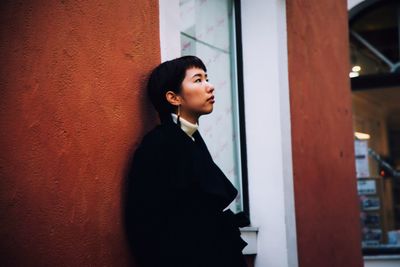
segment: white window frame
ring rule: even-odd
[[[284,0],[267,1],[263,0],[241,1],[242,42],[245,107],[246,137],[249,201],[251,226],[258,228],[257,238],[249,240],[250,254],[257,253],[255,260],[255,267],[267,266],[298,267],[297,245],[294,201],[292,160],[288,73],[287,43],[286,28],[286,5]],[[168,60],[180,57],[180,29],[179,0],[159,0],[160,44],[162,62]],[[243,236],[247,230],[252,231],[252,228],[242,230]]]

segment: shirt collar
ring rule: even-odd
[[[194,124],[190,122],[182,117],[180,117],[181,127],[181,129],[193,139],[192,134],[197,130],[199,126],[198,123]],[[175,113],[171,113],[171,115],[173,119],[174,122],[177,123],[177,117],[178,117]]]

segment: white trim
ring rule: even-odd
[[[240,228],[241,234],[241,238],[249,244],[243,249],[242,253],[245,255],[252,255],[257,254],[257,238],[258,228],[256,227],[242,227],[244,228]]]
[[[273,1],[257,0],[241,1],[242,17],[242,35],[246,126],[248,162],[248,172],[250,214],[252,225],[259,227],[257,253],[255,260],[255,267],[265,266],[294,267],[298,266],[293,184],[289,95],[288,74],[285,1],[277,0]]]
[[[367,256],[363,256],[364,261],[373,260],[400,260],[400,255],[394,254],[396,255],[377,255]]]
[[[400,266],[400,259],[398,258],[393,257],[393,258],[388,257],[386,258],[378,258],[374,259],[372,258],[366,259],[364,256],[364,267],[396,267]]]
[[[364,2],[364,0],[348,0],[347,3],[348,10],[349,10],[362,2]]]

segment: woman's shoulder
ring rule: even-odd
[[[167,148],[169,141],[164,128],[162,124],[158,124],[145,134],[143,136],[140,142],[139,147],[141,148],[150,149],[161,150]]]
[[[151,166],[155,166],[155,164],[164,164],[166,161],[168,153],[167,143],[167,139],[160,125],[155,125],[151,130],[144,134],[140,140],[138,140],[138,144],[134,150],[132,157],[132,164],[137,168],[146,168],[151,165]]]

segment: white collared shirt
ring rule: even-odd
[[[192,138],[192,140],[195,140],[193,136],[192,136],[194,132],[198,129],[199,126],[198,123],[194,124],[190,122],[182,117],[180,117],[181,127],[181,128],[186,134]],[[171,115],[173,119],[174,122],[177,123],[177,114],[173,113],[171,113]]]

